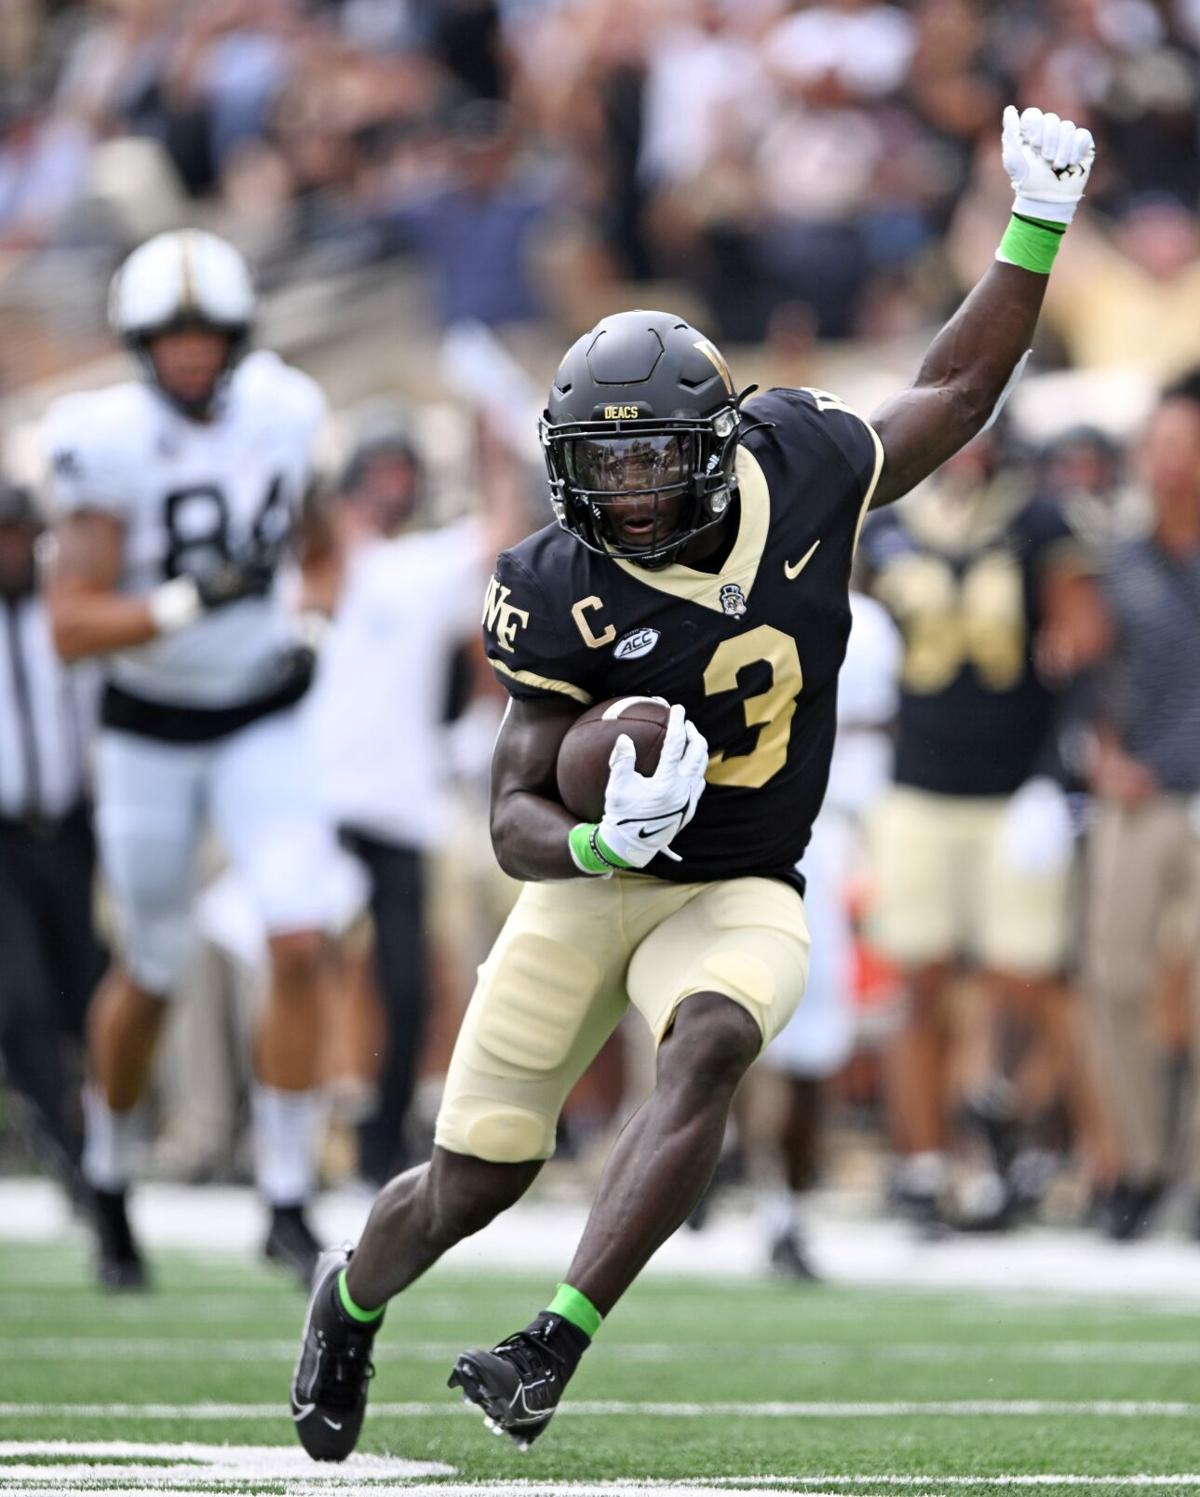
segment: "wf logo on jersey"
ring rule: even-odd
[[[747,611],[747,606],[744,594],[739,584],[732,582],[720,586],[719,599],[723,610],[726,615],[737,617],[745,615]]]
[[[529,612],[519,608],[509,602],[510,590],[507,586],[501,585],[494,576],[489,583],[486,595],[482,622],[485,629],[492,633],[499,647],[507,653],[514,653],[517,630],[528,625]]]

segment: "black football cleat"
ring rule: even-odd
[[[91,1212],[97,1240],[96,1272],[100,1287],[111,1292],[140,1292],[149,1288],[149,1279],[144,1260],[134,1237],[128,1220],[125,1191],[110,1192],[94,1189],[91,1194]]]
[[[320,1246],[305,1218],[302,1206],[272,1207],[270,1227],[263,1248],[264,1256],[292,1273],[306,1291],[312,1283],[320,1253]]]
[[[953,1226],[943,1209],[939,1195],[921,1191],[899,1190],[894,1197],[898,1212],[909,1221],[918,1240],[931,1243],[943,1240],[952,1234]]]
[[[299,1441],[314,1461],[342,1461],[353,1452],[365,1417],[369,1380],[375,1375],[370,1352],[382,1318],[367,1326],[350,1321],[337,1302],[337,1278],[352,1256],[342,1248],[323,1253],[319,1257],[302,1336],[301,1352],[293,1374],[290,1395],[292,1417]]]
[[[495,1434],[507,1434],[519,1450],[527,1450],[548,1425],[574,1368],[555,1352],[552,1342],[561,1327],[561,1318],[543,1311],[530,1326],[507,1339],[491,1350],[471,1350],[458,1356],[447,1386],[461,1388],[464,1400],[482,1409],[487,1427]]]
[[[800,1282],[820,1283],[820,1278],[809,1257],[802,1239],[795,1230],[789,1230],[774,1238],[769,1248],[769,1261],[772,1269],[781,1276]]]
[[[1164,1182],[1156,1179],[1141,1185],[1122,1180],[1117,1182],[1109,1196],[1104,1216],[1104,1233],[1112,1241],[1125,1242],[1138,1240],[1149,1232],[1164,1192]]]

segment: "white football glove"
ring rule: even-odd
[[[1066,870],[1072,859],[1074,847],[1073,825],[1066,796],[1057,782],[1046,776],[1035,776],[1024,783],[1010,799],[1000,826],[1000,859],[1008,869],[1023,876],[1034,878],[1059,874]]]
[[[1069,224],[1085,189],[1096,154],[1092,132],[1054,114],[1027,107],[1019,116],[1015,106],[1009,105],[1003,111],[1002,158],[1015,192],[1014,212],[1034,218]]]
[[[646,777],[635,770],[635,745],[627,735],[618,736],[611,751],[604,812],[596,834],[606,848],[631,867],[643,868],[660,852],[677,861],[681,861],[668,845],[693,816],[704,787],[708,756],[708,743],[686,716],[682,705],[671,706],[658,764],[653,774]]]

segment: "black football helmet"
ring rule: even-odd
[[[549,476],[552,504],[559,523],[591,549],[654,569],[668,565],[694,536],[721,521],[738,489],[734,468],[741,402],[754,386],[737,395],[724,358],[709,340],[681,318],[661,311],[635,310],[606,317],[569,349],[558,368],[539,429]],[[654,520],[643,544],[620,541],[607,512],[613,500],[634,496],[652,499]],[[659,520],[663,499],[683,497],[678,518]]]

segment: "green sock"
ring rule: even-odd
[[[548,1313],[559,1315],[586,1335],[589,1339],[593,1338],[600,1327],[603,1317],[587,1297],[566,1283],[559,1283],[555,1297],[548,1308]]]
[[[357,1305],[350,1294],[346,1280],[346,1271],[344,1268],[339,1274],[337,1280],[338,1300],[343,1311],[351,1319],[360,1324],[374,1324],[384,1316],[384,1306],[374,1310],[366,1310]]]

